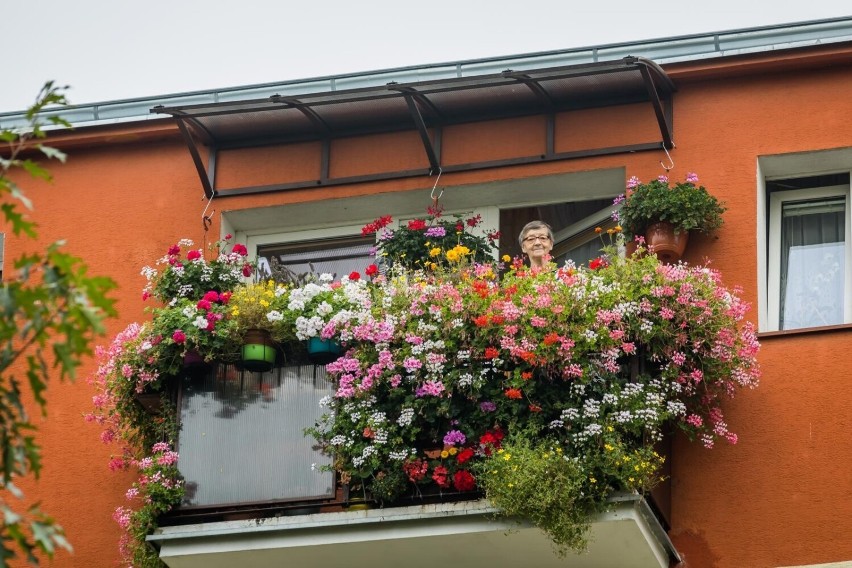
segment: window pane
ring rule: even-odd
[[[334,496],[332,472],[320,472],[311,467],[330,463],[329,459],[311,448],[312,439],[303,435],[303,429],[314,424],[321,413],[320,398],[334,393],[323,366],[310,365],[281,367],[267,373],[241,372],[233,366],[220,365],[205,377],[184,383],[180,411],[179,468],[186,481],[185,506],[202,506],[275,501]]]
[[[308,243],[269,245],[258,248],[259,271],[267,275],[271,274],[276,280],[294,283],[304,283],[306,275],[333,274],[336,280],[356,270],[362,274],[365,268],[374,262],[375,258],[371,255],[375,246],[375,240],[373,236],[365,238],[360,236],[356,237],[323,240]]]
[[[781,316],[780,329],[790,329],[831,325],[843,323],[844,315],[845,243],[845,199],[816,200],[784,203],[781,212]]]

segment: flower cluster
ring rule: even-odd
[[[758,345],[752,324],[743,321],[747,306],[734,291],[723,287],[719,273],[705,266],[663,265],[653,256],[622,259],[610,254],[591,269],[564,268],[556,272],[512,271],[499,283],[484,270],[466,272],[458,281],[422,280],[413,285],[393,281],[381,283],[373,290],[376,308],[362,321],[347,353],[326,368],[339,385],[335,396],[325,401],[330,411],[310,432],[333,458],[339,472],[366,484],[401,469],[411,484],[433,483],[444,490],[466,491],[476,486],[476,463],[488,463],[506,436],[548,441],[576,462],[592,495],[605,495],[616,489],[646,489],[657,479],[660,460],[651,447],[670,423],[711,448],[718,439],[736,442],[723,417],[721,403],[739,388],[756,386],[759,374],[756,358]]]
[[[648,226],[657,222],[667,222],[673,225],[677,233],[695,230],[709,234],[723,225],[722,215],[726,209],[704,186],[696,185],[698,178],[696,174],[689,172],[684,182],[676,182],[672,186],[667,176],[661,175],[657,179],[644,183],[634,176],[628,180],[626,193],[616,198],[614,204],[622,207],[613,214],[628,235],[643,235]]]
[[[389,267],[398,266],[406,270],[426,270],[433,271],[440,268],[451,269],[466,261],[483,262],[492,260],[492,254],[499,236],[498,232],[490,232],[483,236],[471,232],[482,223],[481,216],[477,215],[468,218],[458,217],[447,219],[443,217],[441,209],[437,207],[429,207],[426,218],[413,219],[395,229],[388,228],[392,220],[390,216],[381,217],[362,228],[362,235],[378,234],[377,255],[382,263]]]
[[[143,291],[143,299],[153,297],[165,304],[171,304],[182,298],[199,299],[208,291],[224,292],[232,289],[244,279],[253,275],[254,267],[247,259],[247,250],[244,244],[230,244],[231,235],[227,235],[224,239],[212,245],[207,253],[214,258],[207,261],[204,249],[195,249],[191,240],[183,239],[169,248],[165,256],[159,259],[156,264],[162,268],[147,266],[141,271],[148,281]],[[188,249],[184,255],[183,248]],[[231,251],[225,251],[229,246]]]
[[[157,525],[157,517],[180,503],[184,494],[183,481],[179,479],[177,467],[178,454],[172,450],[170,443],[160,442],[153,445],[148,456],[138,460],[133,460],[128,464],[137,468],[139,472],[138,479],[126,493],[126,499],[136,507],[122,506],[116,508],[113,518],[125,532],[120,542],[120,550],[128,565],[139,566],[159,566],[158,554],[146,543],[145,538]]]

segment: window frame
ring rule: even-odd
[[[769,192],[766,198],[767,208],[765,216],[767,225],[766,232],[767,237],[766,250],[765,308],[761,331],[791,331],[813,329],[809,326],[804,327],[781,329],[780,313],[781,295],[781,216],[783,206],[786,202],[838,198],[843,198],[845,202],[844,253],[843,324],[852,323],[852,195],[850,191],[851,184],[801,189],[794,189]],[[786,176],[789,178],[806,176]]]

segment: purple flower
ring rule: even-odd
[[[695,172],[688,172],[686,176],[686,181],[690,183],[696,183],[700,180]]]
[[[440,226],[430,227],[425,233],[425,237],[443,237],[447,234],[445,228]]]
[[[488,401],[484,401],[480,403],[480,410],[483,412],[494,412],[496,409],[496,405],[494,402]]]
[[[443,441],[445,446],[463,445],[466,441],[466,437],[461,431],[457,430],[451,430],[444,436]]]
[[[626,184],[627,189],[632,189],[638,186],[641,182],[639,178],[635,176],[633,176],[628,180],[627,185]]]

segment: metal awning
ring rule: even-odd
[[[644,150],[672,149],[672,97],[675,87],[662,69],[652,61],[635,56],[615,61],[519,71],[507,70],[498,74],[408,83],[390,83],[381,86],[294,95],[273,95],[268,98],[170,107],[158,106],[151,109],[151,113],[168,114],[176,118],[187,143],[207,196],[214,195],[216,154],[220,150],[313,141],[324,141],[320,178],[303,182],[228,190],[227,195],[424,175],[440,171],[449,172]],[[544,154],[493,161],[445,166],[441,164],[441,136],[443,128],[449,125],[542,114],[548,118]],[[636,103],[651,103],[660,131],[660,142],[558,153],[554,149],[554,115],[559,112]],[[330,178],[328,172],[330,141],[339,138],[405,130],[418,130],[428,163],[422,169],[380,173],[354,178]],[[207,146],[209,155],[206,166],[201,156],[201,145]]]

